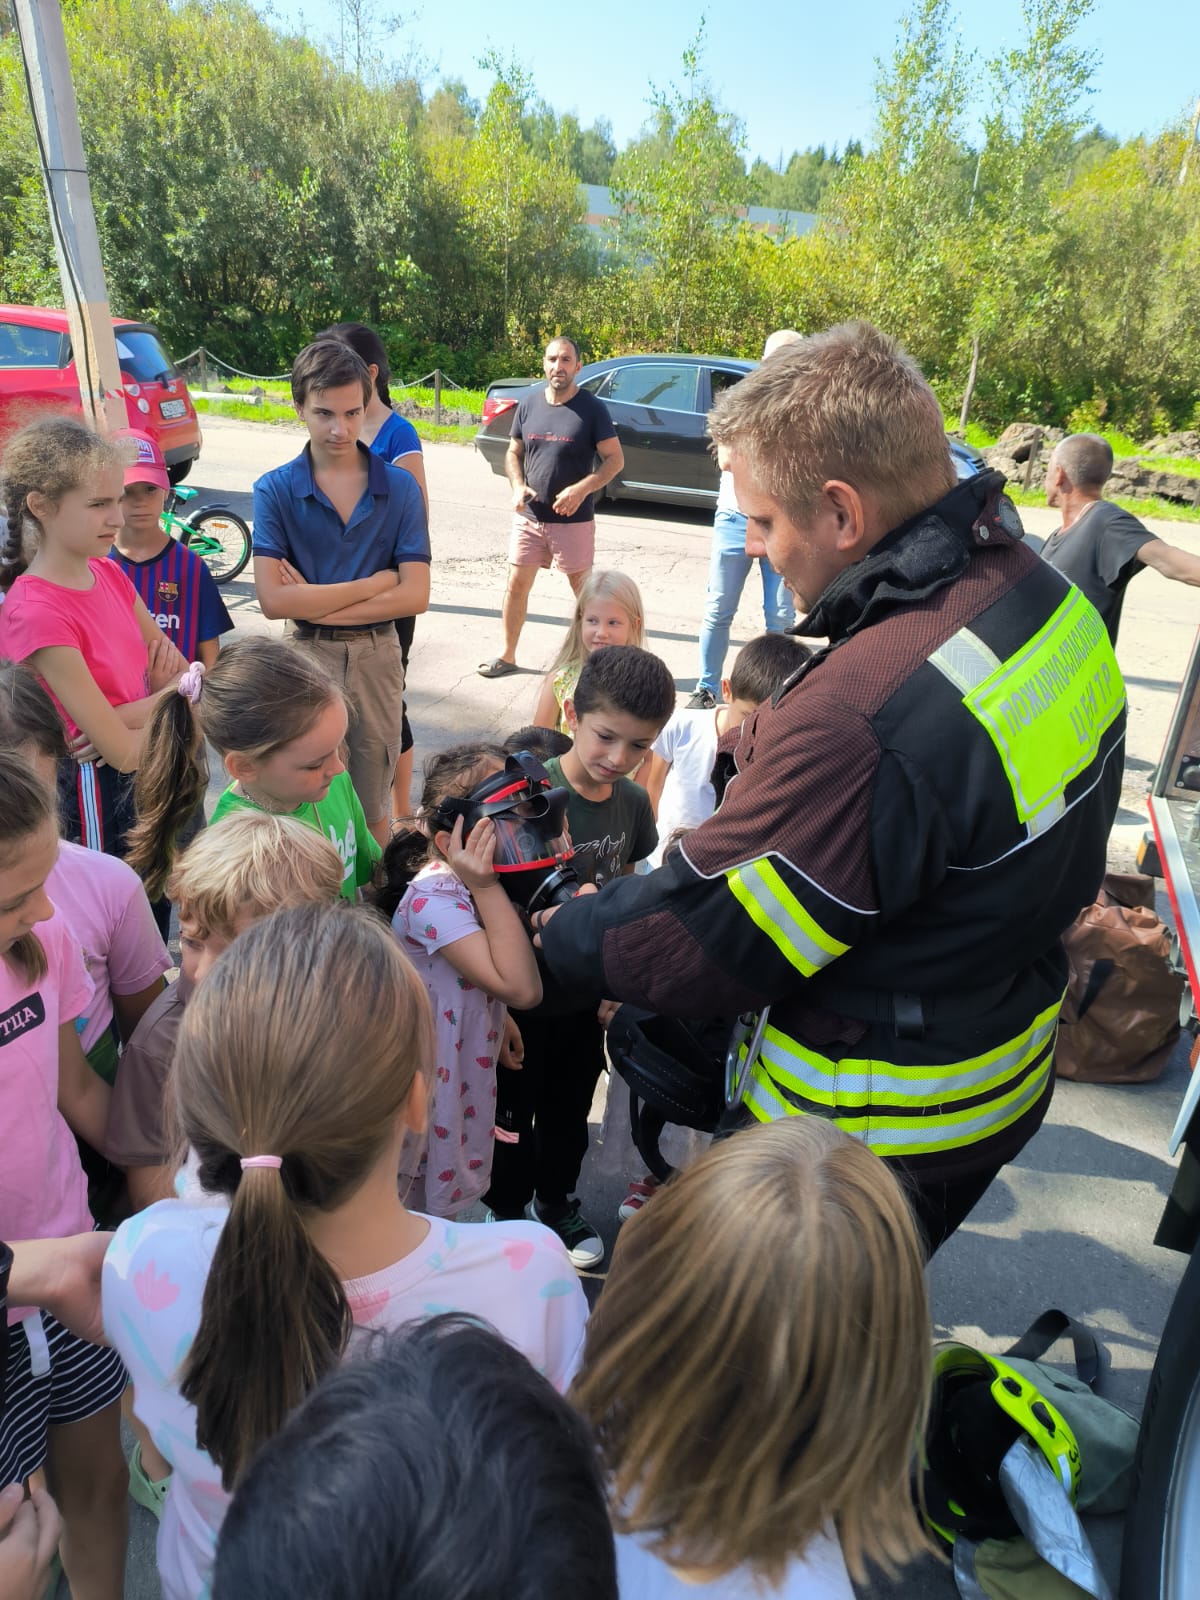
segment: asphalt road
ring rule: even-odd
[[[1181,1044],[1162,1079],[1135,1088],[1059,1084],[1047,1122],[931,1264],[929,1285],[937,1332],[1000,1352],[1045,1308],[1058,1305],[1091,1326],[1107,1351],[1103,1393],[1134,1412],[1140,1411],[1158,1340],[1184,1260],[1151,1243],[1174,1170],[1165,1148],[1187,1078],[1186,1049]],[[508,500],[506,486],[470,448],[432,445],[426,452],[434,556],[433,604],[418,624],[410,671],[409,706],[420,757],[460,738],[509,732],[530,719],[538,682],[570,616],[569,586],[557,573],[538,578],[519,654],[523,674],[494,682],[480,679],[474,668],[498,651]],[[1119,653],[1129,691],[1130,717],[1125,791],[1111,850],[1112,864],[1126,867],[1145,822],[1145,780],[1156,762],[1200,613],[1191,591],[1148,571],[1136,580],[1126,600]],[[669,663],[682,693],[695,685],[697,632],[703,604],[710,524],[705,514],[620,503],[598,518],[597,561],[634,575],[643,590],[651,646]],[[197,504],[223,499],[250,518],[252,478],[298,452],[303,437],[290,429],[207,419],[204,453],[189,483],[201,491]],[[580,1185],[587,1213],[611,1244],[628,1171],[621,1157],[596,1142]],[[956,1591],[948,1569],[931,1560],[862,1593],[891,1600],[951,1600]],[[148,1600],[157,1595],[150,1515],[131,1505],[134,1530],[126,1595]],[[239,634],[273,630],[256,609],[249,574],[224,590]],[[1120,1544],[1119,1517],[1090,1522],[1097,1549],[1115,1584]],[[734,629],[735,644],[762,629],[753,575]],[[1200,553],[1200,527],[1169,523],[1152,525],[1163,537]],[[1053,513],[1031,511],[1024,514],[1029,533],[1046,535],[1056,523]]]

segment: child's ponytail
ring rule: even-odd
[[[141,877],[151,902],[161,897],[172,868],[177,838],[204,798],[208,778],[203,733],[196,706],[182,690],[162,694],[146,726],[134,789],[136,820],[127,837],[126,861]]]
[[[143,878],[152,899],[161,894],[172,865],[177,836],[202,799],[209,779],[203,746],[206,738],[224,758],[233,751],[259,761],[308,732],[329,704],[344,698],[342,691],[317,659],[282,640],[256,637],[223,647],[213,668],[202,675],[195,664],[181,681],[179,693],[165,693],[147,725],[135,786],[135,798],[139,819],[129,834],[127,860]]]
[[[374,889],[371,899],[377,910],[391,920],[415,877],[431,858],[431,841],[427,834],[416,826],[393,834],[384,852],[378,870],[378,886]]]
[[[197,1441],[219,1466],[225,1488],[231,1489],[256,1450],[342,1356],[353,1322],[343,1289],[331,1265],[314,1246],[305,1222],[316,1213],[335,1211],[353,1194],[394,1139],[416,1074],[430,1071],[433,1053],[432,1020],[424,988],[389,932],[372,914],[342,905],[280,911],[239,936],[234,948],[221,957],[189,1003],[179,1034],[171,1087],[179,1131],[198,1155],[204,1191],[228,1198],[230,1210],[213,1253],[196,1336],[185,1364],[180,1393],[197,1408]],[[352,1048],[355,1071],[343,1070]]]

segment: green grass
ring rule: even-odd
[[[215,400],[207,400],[193,396],[195,407],[200,415],[211,415],[249,421],[297,425],[296,413],[291,404],[285,405],[268,400],[260,405],[234,398]]]
[[[1200,459],[1184,457],[1160,456],[1141,456],[1140,464],[1147,469],[1173,472],[1190,477],[1200,477]]]
[[[469,411],[476,415],[481,414],[486,391],[481,389],[457,389],[446,383],[441,393],[444,407]],[[263,389],[269,403],[274,400],[291,408],[290,389],[286,383],[257,384],[252,380],[233,378],[227,382],[232,394],[248,394],[257,389]],[[401,387],[393,384],[392,392],[397,399],[411,401],[420,406],[432,409],[435,404],[435,393],[431,386]]]
[[[294,408],[290,404],[282,405],[268,400],[259,405],[233,398],[211,401],[194,398],[195,407],[199,414],[277,425],[300,427]],[[413,424],[419,438],[427,442],[444,442],[469,445],[477,431],[476,424],[459,425],[437,424],[414,417]]]
[[[418,418],[411,419],[419,437],[425,442],[443,442],[459,444],[471,444],[478,430],[477,424],[457,425],[443,424],[439,425]]]
[[[1200,524],[1200,508],[1192,508],[1156,497],[1105,496],[1141,519],[1159,519]],[[1006,490],[1017,506],[1045,507],[1047,503],[1044,491],[1033,489],[1027,491],[1017,485],[1010,483]]]
[[[477,416],[481,415],[486,391],[481,389],[457,389],[445,384],[442,391],[443,407],[468,411]],[[392,396],[399,400],[409,400],[423,407],[432,408],[436,402],[433,387],[422,387],[402,388],[392,385]]]

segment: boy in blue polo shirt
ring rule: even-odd
[[[199,660],[208,668],[216,661],[221,635],[234,627],[214,579],[201,558],[164,532],[161,517],[170,482],[165,462],[157,442],[148,434],[133,429],[114,434],[115,441],[129,441],[137,456],[125,469],[124,524],[109,554],[126,573],[158,626],[190,663]]]
[[[381,845],[388,841],[390,784],[401,744],[403,665],[394,621],[428,609],[430,544],[422,493],[411,475],[370,452],[358,439],[373,389],[369,369],[350,347],[336,340],[319,340],[304,349],[293,364],[291,386],[294,405],[310,436],[300,456],[258,479],[254,486],[253,546],[255,587],[265,617],[291,619],[293,643],[316,654],[347,692],[357,713],[348,733],[350,775],[372,833]]]

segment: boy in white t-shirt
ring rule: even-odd
[[[658,822],[659,844],[648,860],[651,867],[659,866],[673,834],[680,829],[691,829],[712,815],[717,803],[711,777],[721,736],[739,725],[769,698],[811,657],[809,649],[792,636],[772,632],[756,636],[737,653],[730,677],[721,681],[723,704],[711,709],[675,711],[653,745],[645,785]]]

